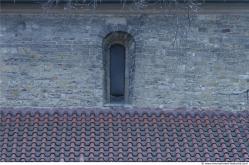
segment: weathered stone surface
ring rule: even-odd
[[[235,110],[248,109],[249,105],[248,91],[249,87],[249,53],[248,49],[249,41],[249,14],[234,15],[216,14],[199,15],[192,24],[187,34],[178,39],[174,43],[175,31],[175,19],[172,17],[154,14],[142,14],[132,15],[116,13],[114,18],[112,14],[67,14],[53,14],[49,15],[39,14],[1,13],[0,36],[0,107],[10,107],[31,106],[40,107],[75,107],[82,106],[89,107],[96,106],[100,107],[104,105],[104,76],[102,42],[104,37],[109,33],[115,31],[124,31],[129,33],[134,37],[136,44],[136,50],[134,71],[135,71],[132,105],[140,107],[167,107],[171,108],[184,107],[189,108],[193,107],[231,109]],[[178,34],[184,35],[186,28],[180,27]]]

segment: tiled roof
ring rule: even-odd
[[[0,145],[1,161],[249,161],[249,111],[237,112],[213,111],[198,111],[172,110],[166,111],[155,109],[132,109],[128,110],[124,109],[97,110],[91,109],[59,109],[47,111],[43,109],[22,109],[1,109]]]

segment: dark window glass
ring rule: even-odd
[[[110,51],[110,89],[111,101],[119,102],[124,100],[125,84],[125,47],[119,44],[115,44],[111,46]]]

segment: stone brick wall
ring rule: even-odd
[[[215,13],[211,11],[206,13],[200,13],[194,20],[187,33],[185,27],[179,26],[176,34],[176,29],[175,18],[158,13],[131,13],[127,12],[113,13],[78,13],[70,14],[66,12],[61,12],[48,14],[44,13],[6,11],[0,13],[0,107],[7,107],[91,107],[101,107],[105,105],[104,94],[104,73],[102,43],[104,37],[112,31],[122,31],[130,33],[135,41],[135,59],[133,96],[131,105],[141,107],[159,107],[176,108],[181,107],[216,108],[230,110],[248,109],[249,105],[248,91],[249,87],[249,13],[244,12],[230,13]],[[179,16],[179,21],[186,21],[183,16]],[[175,43],[173,39],[178,35]]]

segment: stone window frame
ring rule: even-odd
[[[132,102],[134,79],[135,63],[135,41],[132,35],[126,32],[120,31],[113,31],[115,32],[111,32],[104,37],[102,45],[103,55],[104,63],[103,61],[104,67],[104,94],[105,98],[104,99],[105,105],[109,105],[122,104],[122,105],[127,104],[131,104]],[[110,47],[115,44],[119,44],[124,46],[125,48],[125,89],[124,102],[122,103],[112,103],[110,97]]]

